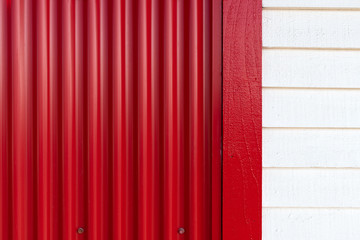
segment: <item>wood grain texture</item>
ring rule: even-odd
[[[261,240],[261,181],[262,168],[261,159],[261,137],[262,133],[261,124],[261,44],[261,21],[262,9],[261,0],[223,0],[223,7],[223,240]]]
[[[342,51],[320,50],[313,50],[265,49],[263,51],[263,87],[291,87],[314,88],[360,88],[360,51]]]
[[[339,240],[343,239],[350,240],[358,240],[360,235],[360,230],[359,226],[360,218],[360,209],[319,209],[313,208],[307,209],[299,208],[301,209],[285,208],[281,209],[277,208],[265,208],[263,211],[263,240]]]
[[[265,10],[263,13],[263,46],[268,47],[284,47],[289,48],[293,47],[302,48],[337,48],[360,49],[360,11],[311,11],[277,10]]]
[[[315,89],[281,89],[265,88],[263,91],[263,127],[309,127],[332,128],[360,128],[360,90],[335,90],[323,89],[319,90]]]
[[[265,128],[263,131],[263,167],[322,167],[339,168],[343,167],[348,168],[360,168],[360,129],[278,129]]]
[[[293,8],[334,8],[341,9],[346,8],[344,9],[353,8],[360,8],[360,1],[356,0],[263,0],[263,6],[266,7],[272,7]]]
[[[291,169],[281,168],[275,169],[266,167],[263,171],[263,207],[335,207],[360,208],[360,202],[359,193],[360,191],[360,169],[343,169],[305,168]]]

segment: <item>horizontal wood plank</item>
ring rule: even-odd
[[[263,211],[263,240],[340,240],[344,239],[349,240],[358,240],[360,235],[360,229],[359,225],[360,219],[360,209],[293,209],[289,208],[283,209],[264,208]]]
[[[353,207],[360,207],[360,169],[342,169],[304,168],[298,169],[276,168],[265,168],[263,171],[263,206],[266,207]]]
[[[360,129],[279,129],[265,128],[263,131],[263,167],[333,167],[360,168]]]
[[[263,127],[310,127],[333,128],[360,128],[360,90],[355,90],[303,89],[285,89],[265,88],[263,91]]]
[[[263,86],[268,87],[292,87],[315,88],[360,88],[360,51],[339,51],[317,50],[283,50],[263,49]]]
[[[299,48],[337,48],[360,49],[360,11],[311,11],[277,10],[263,10],[263,47],[281,47],[290,48],[294,47]]]
[[[349,8],[360,8],[360,1],[356,0],[263,0],[263,7],[272,7],[293,8],[336,8],[340,9],[344,8],[348,9]]]

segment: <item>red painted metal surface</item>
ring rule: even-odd
[[[0,5],[0,214],[0,240],[70,240],[74,239],[170,240],[178,239],[201,240],[207,239],[220,240],[221,236],[221,9],[221,0],[62,0],[1,0]],[[185,228],[185,234],[178,234],[179,228]]]
[[[223,240],[261,240],[262,227],[261,223],[262,195],[262,106],[261,77],[262,37],[261,33],[262,11],[262,0],[223,0],[223,7]]]

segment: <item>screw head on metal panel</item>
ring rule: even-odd
[[[85,231],[85,229],[81,227],[77,229],[77,233],[79,234],[83,234]]]
[[[185,229],[183,228],[179,228],[178,231],[179,234],[184,234],[185,233]]]

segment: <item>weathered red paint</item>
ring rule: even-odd
[[[223,7],[223,240],[261,240],[262,174],[262,163],[261,158],[262,144],[262,132],[261,65],[262,48],[261,39],[262,5],[261,0],[223,0]]]
[[[221,240],[221,0],[28,0],[2,0],[0,5],[0,234],[2,240],[100,240],[104,239],[137,240],[187,240]],[[185,235],[178,234],[178,228],[185,228]],[[81,226],[85,232],[77,231]]]

